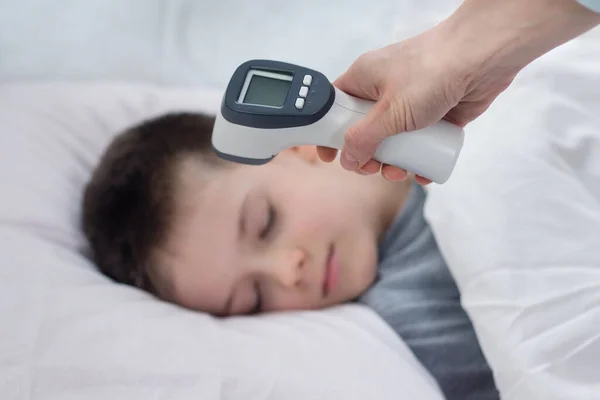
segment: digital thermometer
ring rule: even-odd
[[[344,136],[347,129],[365,116],[376,102],[354,97],[345,93],[333,86],[323,74],[317,71],[288,63],[269,60],[252,60],[244,63],[237,68],[231,78],[223,98],[220,110],[217,114],[212,137],[213,148],[221,158],[239,163],[257,165],[268,163],[282,150],[301,145],[317,145],[341,150],[344,144]],[[398,167],[441,184],[450,177],[463,145],[464,132],[462,128],[444,120],[418,131],[405,132],[386,138],[378,147],[373,158],[380,162]]]

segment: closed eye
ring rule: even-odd
[[[268,207],[267,218],[267,219],[264,226],[261,230],[259,235],[261,240],[268,238],[272,231],[275,224],[276,218],[276,213],[274,207],[269,203]]]

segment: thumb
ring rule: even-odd
[[[403,125],[398,119],[398,113],[394,111],[397,106],[384,97],[375,104],[368,114],[357,123],[349,128],[345,135],[345,141],[341,156],[341,163],[344,168],[351,171],[359,169],[371,159],[381,142],[388,137],[402,132],[401,126]]]
[[[370,75],[363,73],[360,65],[357,63],[352,66],[344,73],[335,80],[332,84],[342,91],[355,97],[370,100],[379,100],[379,91],[375,83],[374,76]]]

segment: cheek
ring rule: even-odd
[[[329,190],[313,196],[301,194],[297,203],[291,211],[298,220],[299,228],[311,231],[318,231],[323,230],[327,231],[336,230],[343,230],[352,228],[356,229],[364,223],[364,207],[347,197],[342,193]]]
[[[296,181],[290,180],[280,187],[277,197],[282,218],[282,230],[291,239],[304,241],[311,237],[310,242],[321,241],[325,244],[336,237],[356,236],[359,231],[358,236],[369,233],[369,226],[365,213],[364,204],[362,204],[349,193],[349,189],[329,179],[317,178],[310,176],[301,180],[299,176]],[[351,235],[349,231],[354,231]]]
[[[319,309],[320,307],[315,301],[310,299],[303,291],[285,290],[278,288],[273,288],[269,295],[270,300],[268,306],[263,310],[266,312],[292,311],[297,310],[304,310]]]
[[[332,206],[332,201],[325,198],[318,199],[298,197],[296,201],[289,199],[285,205],[285,219],[282,226],[286,235],[290,235],[290,239],[299,240],[303,243],[310,238],[309,242],[315,244],[321,240],[325,246],[327,240],[331,240],[332,235],[339,235],[344,229],[352,225],[351,216],[347,212],[339,207]]]
[[[288,213],[294,213],[298,215],[308,222],[317,223],[335,218],[346,217],[360,209],[353,200],[347,187],[326,174],[323,176],[319,170],[311,170],[311,171],[295,174],[295,179],[288,179],[281,187],[279,197]]]

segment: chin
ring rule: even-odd
[[[360,296],[373,285],[377,277],[378,255],[378,248],[375,240],[372,235],[367,226],[356,225],[348,228],[350,232],[356,232],[351,239],[338,246],[339,251],[344,253],[340,261],[340,282],[343,285],[345,297],[350,298],[347,300],[353,300]]]
[[[366,262],[360,265],[355,274],[353,281],[353,298],[355,299],[359,297],[367,291],[374,283],[376,279],[377,273],[377,269],[376,260],[371,262]]]

